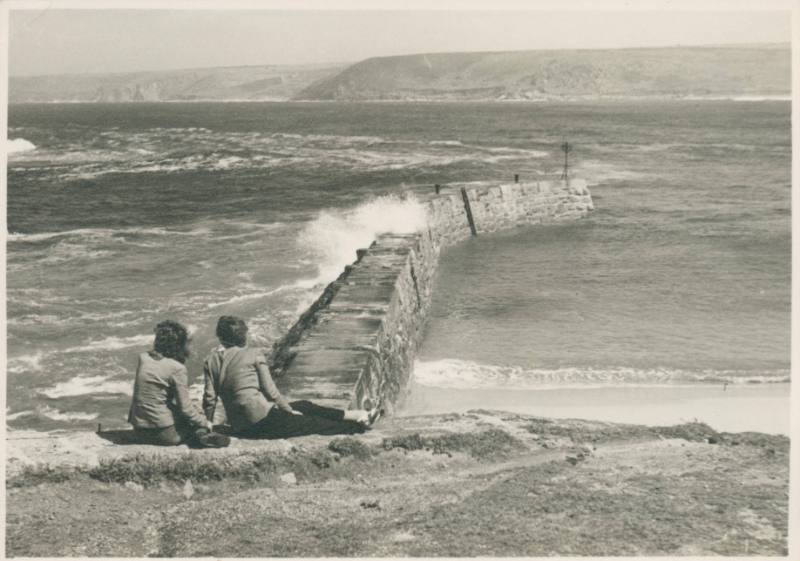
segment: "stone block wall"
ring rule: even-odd
[[[427,200],[428,229],[415,235],[380,234],[368,249],[359,250],[356,261],[350,265],[330,284],[290,330],[273,348],[271,367],[279,388],[292,399],[307,399],[341,408],[360,408],[365,398],[380,399],[388,412],[402,399],[423,334],[432,296],[432,291],[440,250],[472,236],[462,194],[457,188]],[[585,180],[541,181],[466,188],[477,235],[523,225],[581,218],[594,208]]]

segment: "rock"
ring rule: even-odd
[[[125,487],[136,492],[141,492],[145,489],[142,485],[132,481],[128,481],[124,483]]]
[[[280,480],[287,485],[288,485],[292,486],[297,484],[297,479],[294,473],[293,472],[289,472],[280,476]]]
[[[380,510],[381,509],[380,505],[379,500],[375,499],[376,500],[362,500],[359,505],[363,508],[368,509],[376,509]]]
[[[193,485],[191,481],[187,479],[185,482],[182,493],[184,497],[188,500],[192,498],[195,492]]]

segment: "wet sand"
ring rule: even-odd
[[[495,409],[524,414],[555,418],[590,419],[609,422],[638,424],[650,426],[666,425],[696,421],[705,423],[719,431],[737,432],[748,431],[787,435],[790,431],[790,384],[732,385],[638,386],[616,387],[579,387],[535,390],[497,389],[444,389],[413,384],[407,406],[398,413],[405,416],[429,414],[458,413],[477,408]]]

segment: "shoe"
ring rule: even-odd
[[[197,435],[196,440],[201,447],[210,448],[221,448],[229,446],[231,440],[229,436],[214,432],[208,432],[210,433]]]
[[[379,401],[373,402],[372,398],[366,397],[362,403],[362,407],[367,413],[366,419],[362,422],[368,426],[373,425],[380,417],[383,412]]]

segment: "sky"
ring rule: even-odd
[[[570,48],[606,48],[745,43],[789,42],[791,34],[791,14],[787,11],[726,10],[722,11],[675,10],[645,11],[459,10],[290,10],[284,9],[254,10],[158,9],[140,10],[52,9],[45,9],[11,9],[9,20],[9,72],[10,76],[57,74],[122,72],[220,66],[356,62],[371,57],[431,52],[488,51]],[[176,3],[160,3],[168,8]]]

